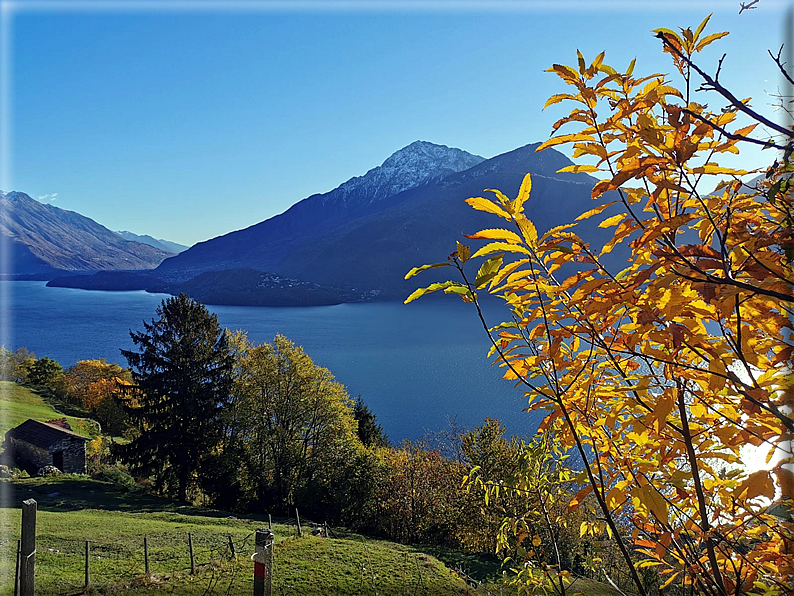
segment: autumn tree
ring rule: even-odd
[[[132,370],[133,386],[129,389],[124,408],[137,434],[130,443],[120,447],[120,455],[129,465],[133,473],[154,477],[157,486],[163,491],[176,493],[181,501],[185,501],[201,462],[220,441],[223,428],[221,424],[221,410],[228,400],[231,389],[233,360],[225,332],[220,327],[216,316],[210,314],[204,306],[181,294],[163,301],[157,310],[157,318],[148,323],[144,322],[144,332],[129,334],[139,351],[121,350]]]
[[[375,532],[394,540],[410,543],[427,543],[445,546],[457,546],[456,526],[461,522],[461,506],[464,499],[460,486],[465,470],[461,464],[445,457],[437,450],[428,448],[421,443],[406,441],[400,447],[380,450],[379,455],[383,463],[382,473],[377,484],[375,496],[377,507],[375,513]]]
[[[238,488],[242,494],[250,492],[249,500],[261,505],[302,506],[305,515],[317,510],[331,516],[346,506],[347,485],[355,480],[355,468],[364,449],[357,437],[352,401],[344,388],[328,370],[315,364],[302,348],[279,334],[271,343],[253,344],[243,332],[237,332],[229,339],[237,356],[231,398],[224,414],[225,430],[223,453],[239,463],[231,473],[244,484]]]
[[[532,189],[528,174],[514,199],[494,190],[493,197],[469,197],[469,205],[503,221],[468,236],[488,242],[474,253],[461,243],[446,262],[415,268],[406,277],[432,267],[454,267],[461,278],[415,291],[406,302],[432,291],[455,293],[474,306],[492,341],[492,350],[508,379],[523,387],[532,409],[546,413],[539,429],[563,452],[571,450],[580,462],[579,490],[568,505],[574,510],[588,500],[596,503],[599,516],[581,527],[583,532],[612,539],[623,557],[631,589],[644,596],[651,589],[641,576],[643,568],[656,569],[663,587],[716,596],[732,594],[788,594],[794,590],[792,456],[792,309],[794,305],[792,163],[793,131],[769,121],[719,83],[720,62],[713,76],[695,62],[698,52],[727,33],[705,34],[708,17],[695,29],[655,31],[681,83],[676,86],[663,74],[635,75],[635,60],[623,71],[607,65],[602,52],[589,64],[579,52],[576,67],[554,64],[551,69],[571,90],[550,97],[545,106],[568,101],[574,108],[554,124],[554,133],[564,126],[579,130],[554,136],[538,148],[572,144],[575,163],[560,171],[597,174],[592,191],[594,207],[566,225],[539,232],[524,207]],[[749,142],[780,150],[769,169],[749,171],[726,167],[720,160]],[[614,231],[606,243],[593,243],[577,234],[581,223],[610,209],[616,210],[597,225]],[[510,315],[503,323],[487,322],[478,304],[483,291],[502,297]],[[752,469],[743,461],[748,447],[761,452],[770,468]],[[530,558],[517,580],[528,591],[537,581]],[[629,258],[617,268],[607,255],[619,246]],[[724,104],[709,107],[699,85]],[[550,583],[565,591],[566,581]],[[473,275],[469,268],[483,257]]]
[[[108,431],[120,433],[125,429],[126,416],[118,400],[124,384],[131,382],[132,378],[129,371],[114,363],[109,363],[103,358],[93,360],[82,360],[66,370],[63,377],[67,398],[92,414],[102,425]]]
[[[23,347],[19,348],[15,351],[11,351],[4,346],[0,346],[0,379],[13,382],[22,383],[26,381],[29,373],[30,368],[36,360],[36,356]]]

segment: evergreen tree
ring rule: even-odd
[[[357,434],[362,443],[366,446],[386,447],[389,446],[389,442],[381,426],[376,421],[376,416],[362,400],[359,396],[355,403],[353,410],[353,416],[358,423]]]
[[[28,384],[52,387],[62,378],[63,373],[63,369],[58,362],[48,357],[44,357],[31,363],[28,373]]]
[[[204,306],[181,294],[177,297],[164,300],[157,310],[158,319],[144,325],[144,333],[129,333],[139,352],[121,350],[132,370],[134,388],[125,400],[125,408],[136,431],[135,439],[121,448],[121,457],[130,465],[133,472],[154,478],[157,487],[166,492],[177,490],[179,499],[185,502],[189,485],[202,460],[219,442],[222,432],[220,414],[231,390],[233,358],[224,332],[220,327],[216,316],[210,314]]]

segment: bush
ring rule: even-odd
[[[125,467],[118,465],[103,465],[93,476],[95,479],[113,484],[128,491],[138,490],[139,487],[134,478],[129,473]]]

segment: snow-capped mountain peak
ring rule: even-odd
[[[484,158],[459,149],[418,140],[395,152],[384,161],[382,165],[369,170],[365,175],[352,178],[326,195],[327,199],[347,201],[349,195],[356,195],[357,200],[368,203],[387,198],[403,191],[436,181],[450,174],[466,170],[482,162]]]

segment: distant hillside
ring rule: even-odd
[[[187,249],[188,246],[162,239],[156,239],[149,235],[139,235],[129,231],[117,231],[116,233],[126,240],[139,242],[157,248],[166,252],[177,254]]]
[[[164,281],[148,273],[124,272],[100,272],[89,275],[67,275],[54,278],[47,283],[47,287],[61,287],[108,291],[125,291],[146,289],[151,292],[178,294],[183,292],[205,304],[213,304],[247,306],[312,306],[329,305],[375,299],[378,293],[332,287],[246,268],[204,272],[185,282]]]
[[[59,271],[137,270],[153,269],[172,253],[137,242],[128,241],[94,221],[80,214],[36,201],[26,194],[19,192],[0,192],[0,232],[8,241],[4,247],[10,250],[9,270],[2,273],[22,274],[53,273]]]

